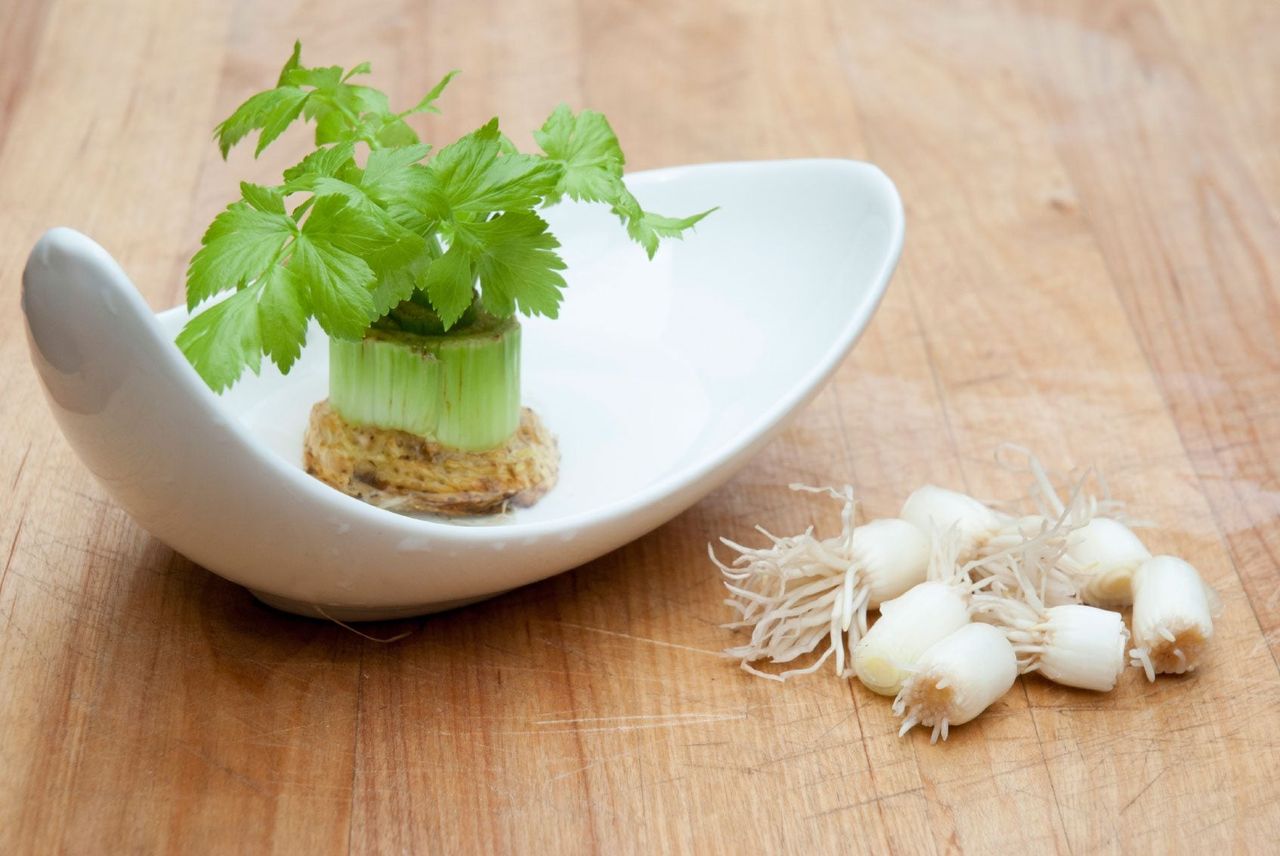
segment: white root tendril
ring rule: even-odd
[[[791,490],[825,494],[842,503],[840,532],[833,537],[819,540],[811,526],[797,536],[780,537],[757,527],[769,542],[765,547],[751,547],[723,538],[721,544],[738,554],[728,564],[721,560],[709,544],[709,556],[720,570],[730,596],[724,601],[738,616],[726,627],[751,630],[749,641],[726,650],[747,672],[780,680],[812,672],[833,655],[838,676],[851,675],[851,649],[867,629],[867,610],[875,607],[881,568],[903,558],[902,538],[894,537],[904,527],[920,541],[918,563],[921,578],[927,558],[927,538],[904,521],[872,521],[862,526],[856,525],[857,505],[852,488],[832,489],[793,484]],[[773,674],[751,665],[756,662],[789,663],[821,649],[821,659],[810,665]]]
[[[1080,602],[1109,609],[1117,609],[1132,604],[1131,579],[1138,566],[1152,556],[1132,529],[1153,524],[1128,517],[1122,503],[1112,498],[1105,477],[1093,467],[1072,476],[1074,486],[1068,500],[1064,502],[1050,475],[1036,457],[1024,447],[1006,444],[997,449],[996,461],[1008,470],[1030,474],[1032,483],[1024,499],[1045,519],[1054,518],[1066,525],[1065,549],[1057,558],[1053,572],[1056,581],[1045,592],[1046,605],[1053,606],[1060,602]],[[1098,493],[1090,493],[1085,488],[1091,481],[1097,484]],[[1074,595],[1067,601],[1054,594],[1061,595],[1074,590]]]
[[[1145,647],[1141,647],[1130,650],[1129,655],[1132,659],[1132,665],[1143,669],[1149,682],[1154,682],[1156,673],[1151,659],[1149,650]]]
[[[825,493],[843,503],[840,535],[820,542],[811,526],[798,536],[779,537],[757,527],[771,545],[756,549],[722,538],[721,543],[738,554],[729,565],[721,561],[710,544],[708,554],[722,573],[731,596],[724,602],[738,613],[738,620],[725,625],[731,628],[751,628],[751,637],[748,643],[727,649],[725,655],[738,659],[743,670],[776,681],[817,671],[834,653],[837,673],[844,673],[846,647],[841,637],[851,628],[857,611],[856,574],[847,557],[853,534],[856,504],[851,486],[839,491],[792,484],[791,489]],[[826,647],[819,659],[807,666],[775,674],[758,669],[751,663],[762,660],[786,664],[816,650],[826,639]]]
[[[1064,503],[1049,473],[1035,454],[1025,447],[1011,443],[1005,443],[996,448],[995,457],[997,464],[1011,472],[1028,474],[1033,479],[1025,497],[1042,517],[1057,518],[1072,505],[1071,501]],[[1135,520],[1127,515],[1124,502],[1113,498],[1105,476],[1097,468],[1090,467],[1081,472],[1074,470],[1067,474],[1064,481],[1074,485],[1084,504],[1082,511],[1090,518],[1102,516],[1118,521],[1131,528],[1149,527],[1153,525],[1150,521]],[[1085,494],[1082,489],[1091,478],[1099,487],[1097,494]]]

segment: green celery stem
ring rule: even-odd
[[[520,422],[520,324],[514,319],[484,318],[464,328],[442,334],[372,328],[361,341],[330,340],[330,403],[349,423],[407,431],[455,448],[476,452],[501,445],[514,434]]]

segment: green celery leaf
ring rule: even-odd
[[[255,129],[260,131],[255,156],[260,153],[300,116],[316,122],[315,138],[317,146],[335,142],[364,141],[371,145],[394,146],[410,145],[419,142],[416,132],[402,120],[406,114],[392,114],[387,96],[377,89],[348,82],[351,77],[370,72],[369,63],[362,63],[345,73],[340,66],[308,68],[300,64],[300,43],[295,43],[293,52],[281,71],[276,88],[253,95],[215,130],[220,149],[225,159],[230,148]],[[438,96],[447,78],[433,92]],[[432,109],[428,100],[424,109]]]
[[[300,95],[305,101],[306,93],[295,87],[282,87],[255,94],[245,101],[225,120],[215,128],[215,135],[221,153],[225,160],[232,147],[254,130],[260,130],[273,120],[277,121],[281,115],[286,115]]]
[[[241,182],[240,187],[243,199],[254,209],[266,213],[285,214],[284,193],[278,188],[261,186],[246,182]]]
[[[419,143],[419,138],[416,132],[400,118],[384,119],[384,124],[375,132],[375,138],[381,146],[388,147],[409,146]]]
[[[430,150],[426,145],[389,150],[376,150],[371,153],[365,170],[359,170],[350,156],[351,144],[343,144],[311,154],[302,162],[286,171],[288,192],[308,191],[320,197],[341,196],[347,201],[348,207],[341,216],[346,219],[359,218],[359,222],[347,222],[350,234],[338,234],[333,238],[337,245],[364,258],[379,277],[380,293],[401,294],[403,278],[383,285],[382,279],[395,270],[412,262],[426,250],[425,231],[417,234],[400,224],[384,206],[386,201],[411,191],[411,170],[425,171],[423,167],[414,165]]]
[[[325,331],[331,336],[354,341],[360,338],[371,321],[377,317],[370,288],[375,282],[373,271],[361,258],[323,242],[313,242],[303,237],[295,245],[290,265],[306,283],[313,313]]]
[[[299,356],[306,339],[307,324],[309,317],[305,288],[291,268],[278,264],[273,266],[254,288],[258,295],[258,319],[261,348],[283,373],[287,373]]]
[[[625,159],[617,138],[605,117],[598,112],[584,110],[575,116],[568,106],[561,104],[550,116],[539,131],[534,132],[535,139],[548,158],[564,166],[557,190],[576,200],[616,203],[624,189],[621,183]]]
[[[457,241],[465,244],[481,287],[481,301],[485,309],[495,316],[508,317],[518,310],[524,314],[556,317],[565,282],[560,273],[567,266],[555,251],[561,245],[549,231],[547,223],[532,211],[509,211],[503,215],[459,229]]]
[[[354,159],[354,143],[347,142],[321,148],[309,155],[296,165],[285,170],[285,191],[289,193],[308,192],[321,196],[342,196],[355,205],[368,206],[374,205],[360,186],[362,172],[357,166]]]
[[[291,269],[276,264],[253,285],[212,306],[192,319],[178,336],[177,344],[196,370],[211,388],[218,392],[232,385],[247,367],[256,374],[260,371],[262,353],[266,353],[282,372],[287,372],[298,358],[305,343],[308,315],[303,291]]]
[[[303,67],[297,42],[274,87],[247,99],[215,131],[222,156],[251,133],[258,132],[255,158],[297,120],[314,121],[317,150],[285,171],[281,187],[241,184],[241,198],[213,219],[187,269],[187,302],[191,310],[223,291],[236,292],[193,316],[176,341],[197,371],[215,391],[231,386],[247,369],[259,372],[264,354],[284,372],[298,361],[313,316],[331,337],[357,340],[371,323],[405,300],[429,302],[447,326],[457,323],[476,295],[491,315],[557,315],[565,283],[558,242],[535,209],[565,197],[607,204],[652,259],[662,239],[677,238],[711,212],[676,219],[645,211],[623,183],[624,157],[612,128],[602,114],[559,106],[534,135],[545,156],[522,155],[494,120],[433,154],[404,119],[415,114],[438,112],[435,103],[457,73],[450,71],[413,108],[394,114],[384,92],[348,81],[370,71],[370,65]],[[362,166],[355,153],[362,144],[369,153]],[[291,194],[304,194],[300,205],[288,201]]]
[[[475,279],[473,261],[468,249],[460,242],[456,242],[443,256],[430,262],[421,285],[434,309],[447,329],[455,323],[472,302]]]
[[[316,121],[316,145],[334,142],[369,140],[376,138],[384,125],[400,121],[391,113],[387,96],[377,89],[345,82],[346,78],[328,74],[311,78],[317,87],[307,105],[308,117]],[[389,132],[388,137],[396,140],[400,144],[417,143],[417,135],[407,125],[395,132]]]
[[[311,117],[316,119],[316,127],[314,141],[317,146],[333,143],[353,141],[361,138],[360,134],[354,131],[350,121],[341,111],[322,107],[322,103],[319,99],[308,102],[315,104],[319,115]]]
[[[401,118],[418,113],[437,113],[441,112],[434,105],[452,79],[458,74],[458,70],[451,70],[413,107],[402,113],[398,114]]]
[[[384,249],[388,243],[371,218],[363,215],[341,196],[320,197],[312,208],[292,248],[289,265],[306,285],[313,314],[326,332],[335,337],[354,340],[359,339],[370,322],[377,317],[371,292],[376,283],[375,272],[361,255],[372,249]]]
[[[628,191],[624,191],[625,195],[613,210],[624,221],[629,236],[643,247],[651,260],[655,256],[660,240],[664,238],[683,239],[683,233],[717,209],[715,208],[684,218],[673,218],[642,210],[638,200]]]
[[[416,234],[427,235],[439,233],[442,227],[438,206],[434,204],[427,205],[423,196],[411,197],[389,200],[386,206],[387,214],[404,228]]]
[[[338,196],[342,197],[352,204],[359,206],[369,206],[374,204],[358,183],[358,169],[357,174],[340,178],[316,174],[306,174],[288,182],[285,186],[290,193],[309,192],[321,197]]]
[[[320,196],[342,196],[349,202],[362,207],[376,207],[361,185],[363,172],[356,164],[354,158],[354,143],[346,142],[318,149],[297,164],[285,170],[284,174],[286,181],[285,190],[290,193],[310,192]]]
[[[237,200],[215,218],[202,239],[202,247],[192,258],[187,271],[187,305],[190,310],[219,292],[242,287],[258,279],[279,256],[283,247],[297,233],[297,224],[285,213],[262,210],[247,202]],[[254,197],[262,196],[267,189],[248,185]]]
[[[344,82],[354,76],[369,74],[373,71],[370,63],[366,61],[360,63],[349,71],[342,77],[342,81]]]
[[[294,208],[290,215],[296,223],[300,223],[302,219],[314,204],[317,197],[310,196]]]
[[[376,247],[365,250],[364,257],[376,274],[381,275],[402,268],[415,262],[428,251],[428,239],[404,229],[392,221],[380,221],[380,226],[386,228],[381,244]]]
[[[381,91],[371,87],[352,84],[343,84],[335,94],[340,103],[350,106],[357,112],[372,113],[381,116],[390,116],[390,107],[387,95]]]
[[[343,143],[336,145],[320,148],[308,155],[300,162],[284,171],[284,178],[289,181],[308,175],[335,177],[341,174],[343,170],[354,166],[354,143]]]
[[[430,261],[430,256],[425,252],[421,252],[413,259],[407,263],[397,267],[389,266],[378,275],[378,280],[372,294],[377,317],[383,316],[400,303],[411,298],[415,291],[423,287],[426,268]]]
[[[279,99],[264,116],[255,153],[255,158],[290,125],[300,115],[309,95],[303,90],[292,87],[282,87],[272,91],[281,94]]]
[[[282,68],[277,80],[277,87],[284,86],[286,82],[286,78],[292,70],[300,67],[300,63],[301,45],[300,40],[295,40],[292,53]]]
[[[653,259],[661,238],[682,239],[684,231],[690,228],[717,209],[713,208],[686,218],[673,218],[644,211],[639,219],[627,219],[627,233],[644,248],[649,258]]]
[[[233,384],[247,367],[256,374],[259,370],[262,346],[257,312],[258,308],[256,289],[246,289],[212,306],[189,320],[176,339],[176,343],[196,371],[215,392],[220,392]]]
[[[540,157],[517,154],[503,154],[496,118],[478,130],[441,149],[428,164],[433,180],[423,191],[422,210],[439,218],[478,215],[532,208],[554,191],[563,172],[559,165]]]
[[[308,118],[314,118],[335,109],[347,111],[350,115],[347,121],[364,113],[370,113],[382,116],[390,116],[389,102],[385,93],[373,88],[360,85],[334,81],[320,81],[326,85],[316,88],[314,103],[308,106]]]
[[[369,154],[360,184],[371,198],[382,204],[411,195],[418,188],[422,187],[422,179],[414,174],[425,169],[417,164],[430,152],[431,146],[423,144],[415,144],[396,148],[376,149]]]
[[[294,86],[309,86],[322,91],[327,90],[332,91],[341,85],[344,70],[339,66],[308,68],[298,66],[291,69],[283,75],[283,84]]]
[[[313,238],[322,238],[340,249],[364,258],[376,271],[406,263],[425,247],[425,239],[406,230],[397,223],[357,185],[351,185],[349,193],[319,196],[316,208],[303,228]],[[325,204],[324,210],[320,210],[320,202]]]
[[[567,106],[559,105],[534,137],[549,159],[563,165],[563,173],[556,191],[577,200],[607,203],[623,221],[631,238],[641,245],[652,260],[662,238],[682,238],[682,233],[708,215],[711,210],[685,218],[674,218],[644,211],[622,181],[625,159],[615,134],[604,115],[585,109],[575,116]]]
[[[379,248],[367,250],[362,256],[374,272],[377,278],[373,293],[375,317],[380,317],[400,302],[409,298],[417,287],[430,259],[428,240],[411,232],[391,221],[382,223],[387,229],[383,245]]]
[[[295,44],[295,52],[281,72],[277,90],[290,89],[305,91],[306,96],[300,111],[305,118],[316,122],[316,144],[373,139],[384,125],[394,125],[386,134],[385,144],[391,139],[397,144],[417,141],[416,134],[391,113],[387,96],[377,89],[347,82],[354,76],[368,73],[371,69],[369,63],[361,63],[345,73],[340,66],[308,68],[300,64],[300,47]]]
[[[341,104],[350,106],[359,113],[372,113],[380,115],[389,115],[393,107],[387,99],[387,93],[370,86],[359,86],[355,83],[344,83],[334,94]]]

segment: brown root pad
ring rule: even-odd
[[[477,516],[501,512],[509,505],[529,507],[554,486],[558,474],[559,454],[556,440],[530,408],[523,408],[518,429],[503,446],[483,451],[466,451],[444,446],[414,434],[398,430],[350,424],[324,400],[313,406],[304,443],[305,471],[342,492],[379,507],[405,513],[426,513],[449,516]]]

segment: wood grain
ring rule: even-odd
[[[1280,164],[1276,151],[1280,22],[1273,3],[1128,0],[1119,3],[907,2],[441,2],[309,3],[17,0],[0,36],[0,507],[0,852],[749,852],[1262,851],[1280,837],[1280,581],[1277,465],[1280,455]],[[465,69],[434,128],[455,135],[499,112],[513,127],[532,126],[560,99],[608,112],[636,168],[711,160],[823,155],[872,159],[897,181],[908,211],[907,249],[888,297],[853,355],[812,406],[737,479],[661,530],[576,571],[448,615],[370,628],[408,639],[382,646],[336,627],[277,614],[149,538],[107,499],[58,436],[27,361],[16,290],[25,253],[44,228],[66,223],[92,234],[116,255],[157,309],[177,301],[184,262],[240,177],[271,177],[297,150],[219,161],[209,128],[273,72],[294,36],[327,62],[373,61],[380,84],[404,101],[453,66]],[[1135,671],[1104,697],[1026,679],[978,721],[934,747],[918,734],[901,741],[886,703],[825,673],[779,686],[746,676],[716,655],[732,639],[704,543],[718,534],[747,540],[756,522],[781,532],[834,524],[828,502],[787,492],[787,482],[855,482],[872,514],[892,514],[909,489],[929,480],[996,498],[1020,488],[990,457],[1003,440],[1035,447],[1057,469],[1096,462],[1138,515],[1158,521],[1150,546],[1187,556],[1221,591],[1226,606],[1208,663],[1192,677],[1147,684]]]

